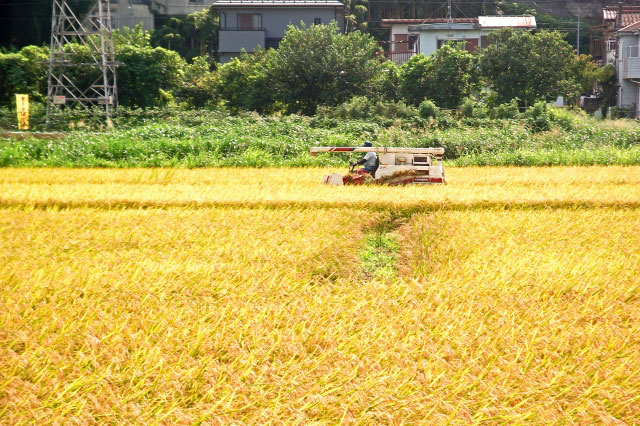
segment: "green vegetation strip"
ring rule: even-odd
[[[391,234],[377,233],[368,235],[364,238],[364,246],[360,253],[363,270],[366,276],[373,278],[394,278],[396,275],[396,269],[395,264],[397,255],[400,249],[399,244]]]
[[[129,124],[115,130],[100,133],[84,130],[71,131],[55,141],[30,138],[24,140],[0,139],[0,166],[91,167],[270,167],[343,166],[356,157],[334,154],[311,157],[308,149],[313,146],[346,146],[359,145],[365,140],[372,140],[376,146],[445,147],[445,160],[459,166],[474,166],[615,165],[640,165],[640,126],[630,121],[599,121],[583,115],[562,111],[554,112],[550,130],[534,131],[527,120],[511,119],[486,119],[462,120],[447,128],[441,128],[428,121],[413,122],[409,120],[391,124],[383,120],[347,119],[293,116],[277,117],[263,117],[256,114],[229,115],[223,112],[201,111],[184,113],[172,118],[147,120]]]

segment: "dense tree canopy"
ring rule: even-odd
[[[380,102],[398,102],[418,106],[426,99],[445,109],[455,109],[464,103],[474,116],[485,107],[473,104],[470,95],[478,99],[480,83],[494,90],[488,100],[491,105],[507,104],[515,99],[522,104],[531,105],[540,100],[552,100],[560,94],[573,101],[581,93],[591,91],[594,86],[600,87],[610,103],[613,74],[610,69],[597,66],[585,55],[578,56],[560,34],[543,31],[534,34],[522,31],[502,30],[490,35],[491,45],[474,56],[455,44],[446,45],[431,56],[417,55],[401,67],[385,60],[378,45],[370,35],[360,31],[341,34],[336,23],[328,25],[291,26],[277,49],[260,50],[245,54],[222,66],[216,66],[209,55],[194,56],[189,64],[179,53],[151,44],[152,34],[139,27],[114,32],[116,60],[123,63],[118,69],[119,98],[121,106],[150,107],[173,102],[195,108],[222,103],[233,109],[266,112],[276,111],[314,114],[319,106],[335,106],[362,96],[373,106]],[[35,101],[43,101],[46,93],[46,47],[29,46],[16,53],[0,53],[0,105],[11,105],[14,93],[29,93]],[[82,67],[68,71],[81,87],[89,87],[98,76],[95,68]],[[87,46],[73,46],[69,58],[79,63],[89,62]]]
[[[47,90],[46,69],[46,61],[48,57],[48,53],[47,49],[35,46],[27,46],[16,53],[0,54],[0,105],[12,105],[14,94],[18,93],[30,95],[33,100],[43,101]]]
[[[195,57],[207,55],[214,56],[217,49],[218,37],[218,13],[212,9],[208,9],[190,14],[185,17],[175,17],[171,18],[165,23],[157,27],[151,37],[151,45],[164,47],[170,50],[175,50],[184,58],[190,61]],[[158,19],[156,24],[161,23],[162,19]]]
[[[473,65],[473,56],[458,45],[447,44],[440,49],[432,56],[414,55],[403,68],[402,75],[401,92],[406,101],[418,106],[424,99],[430,99],[440,106],[446,108],[456,108],[461,102],[463,98],[471,94],[476,75]]]
[[[541,99],[550,101],[562,94],[566,95],[569,87],[572,95],[577,84],[576,76],[571,74],[571,67],[576,57],[572,48],[558,33],[543,31],[533,34],[523,31],[514,31],[510,29],[504,29],[489,34],[490,46],[482,50],[479,57],[479,65],[481,74],[489,85],[496,93],[500,103],[507,102],[518,97],[523,103],[530,105]]]
[[[382,71],[382,62],[376,54],[379,50],[377,43],[367,34],[360,32],[353,32],[346,35],[341,34],[337,25],[334,21],[329,25],[313,25],[306,28],[302,22],[300,27],[290,26],[269,67],[270,78],[274,85],[276,99],[287,105],[287,110],[294,112],[314,113],[318,105],[336,105],[358,95],[370,94],[375,86],[376,78]]]

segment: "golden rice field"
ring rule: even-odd
[[[324,169],[129,169],[125,170],[0,169],[0,424],[266,424],[439,424],[502,423],[636,424],[640,422],[640,167],[581,168],[448,168],[448,186],[412,187],[326,187],[319,184]],[[377,233],[396,241],[392,276],[363,270],[363,251]]]

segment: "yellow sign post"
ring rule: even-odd
[[[29,96],[22,94],[16,94],[16,104],[17,110],[18,124],[19,130],[29,130]]]

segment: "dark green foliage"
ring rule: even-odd
[[[379,95],[380,99],[384,101],[398,101],[402,99],[401,91],[402,79],[402,75],[401,68],[391,61],[385,61],[382,65],[382,72],[376,85],[380,87],[374,89],[374,93],[370,94],[373,96]]]
[[[475,75],[473,67],[473,56],[456,44],[447,44],[441,48],[433,55],[428,57],[421,54],[413,56],[402,68],[401,93],[407,101],[417,106],[425,99],[430,99],[443,108],[455,108],[459,105],[463,98],[470,95],[474,87]]]
[[[344,102],[354,96],[370,94],[375,87],[383,68],[381,60],[375,56],[379,49],[377,44],[369,35],[359,32],[353,32],[345,35],[341,34],[336,22],[326,25],[313,25],[307,28],[303,23],[298,27],[290,26],[276,53],[269,60],[268,73],[269,79],[273,84],[273,93],[276,99],[286,106],[287,112],[299,112],[310,115],[314,113],[319,105],[329,105],[334,106]]]
[[[492,118],[505,119],[514,119],[519,118],[520,112],[517,98],[510,100],[510,102],[501,104],[495,107],[492,112]]]
[[[536,17],[537,28],[541,30],[558,31],[562,38],[574,48],[577,48],[577,33],[578,21],[577,17],[561,16],[555,16],[549,13],[548,8],[541,4],[536,9],[531,2],[518,2],[498,1],[498,11],[505,15],[532,15]],[[601,16],[593,17],[590,23],[585,17],[585,9],[582,9],[582,13],[580,37],[580,53],[586,53],[589,47],[589,27],[601,24]],[[607,2],[606,3],[613,4],[618,2]]]
[[[240,58],[236,58],[220,67],[218,71],[219,80],[218,93],[228,106],[236,110],[259,111],[268,111],[273,108],[273,93],[267,71],[269,62],[275,51],[257,50],[252,54],[243,53]]]
[[[419,113],[422,118],[426,119],[433,118],[437,118],[440,112],[439,109],[433,101],[425,100],[420,103],[419,108]]]
[[[175,17],[171,18],[152,33],[151,42],[152,46],[164,47],[170,50],[176,51],[184,58],[191,62],[195,57],[213,55],[217,48],[218,38],[219,18],[216,11],[212,9],[209,9],[198,12],[192,13],[184,17]],[[157,17],[158,22],[162,20],[162,17]]]
[[[526,120],[506,120],[494,121],[471,118],[456,122],[448,111],[441,111],[434,127],[416,127],[411,119],[400,122],[379,123],[368,119],[307,118],[298,116],[264,117],[254,113],[231,115],[222,111],[159,109],[142,110],[121,108],[114,122],[116,130],[106,132],[80,128],[77,121],[75,130],[55,141],[31,139],[20,141],[0,139],[0,166],[147,167],[262,166],[300,166],[323,165],[346,166],[350,156],[334,155],[308,156],[309,147],[319,145],[342,146],[360,145],[364,139],[381,146],[400,145],[410,147],[445,147],[445,159],[460,165],[640,164],[640,127],[630,124],[626,127],[614,126],[574,112],[535,105],[526,115]],[[15,111],[0,108],[0,124],[15,120]],[[539,123],[542,117],[551,127],[553,131],[534,131],[530,123]],[[85,125],[98,125],[86,119]],[[473,120],[473,125],[465,125],[466,120]]]
[[[563,40],[560,34],[546,31],[541,31],[535,34],[523,31],[515,31],[511,29],[502,29],[489,35],[490,46],[481,50],[479,57],[480,72],[492,88],[496,92],[498,103],[506,103],[517,97],[526,105],[532,105],[538,100],[555,100],[558,95],[567,95],[566,90],[572,87],[577,77],[571,74],[571,67],[575,57],[571,46]]]
[[[547,104],[542,101],[538,101],[525,112],[525,117],[527,117],[529,121],[531,127],[534,132],[537,132],[549,130],[551,127],[551,119],[548,112]]]
[[[367,119],[381,121],[399,119],[408,119],[415,118],[418,114],[415,108],[407,105],[402,102],[385,102],[379,101],[375,102],[364,96],[356,96],[350,100],[336,107],[319,107],[317,115],[321,118],[360,119]]]
[[[170,91],[181,86],[185,61],[175,52],[160,48],[129,46],[124,46],[117,51],[116,60],[121,61],[125,64],[118,68],[119,100],[122,105],[136,107],[149,107],[155,105],[157,101],[161,99],[161,90]]]
[[[459,108],[459,112],[462,117],[469,118],[487,118],[489,114],[486,105],[478,101],[471,97],[465,99],[462,103]]]
[[[41,48],[34,46],[27,46],[17,53],[10,53],[6,54],[0,53],[0,105],[8,106],[15,103],[15,93],[28,94],[35,101],[42,101],[47,90],[47,76],[46,72],[47,68],[48,52],[46,48]]]
[[[209,63],[207,57],[195,57],[192,64],[187,64],[185,68],[183,84],[176,90],[176,94],[184,103],[188,107],[202,108],[206,105],[215,103],[218,96],[218,77],[216,73],[211,72]]]

